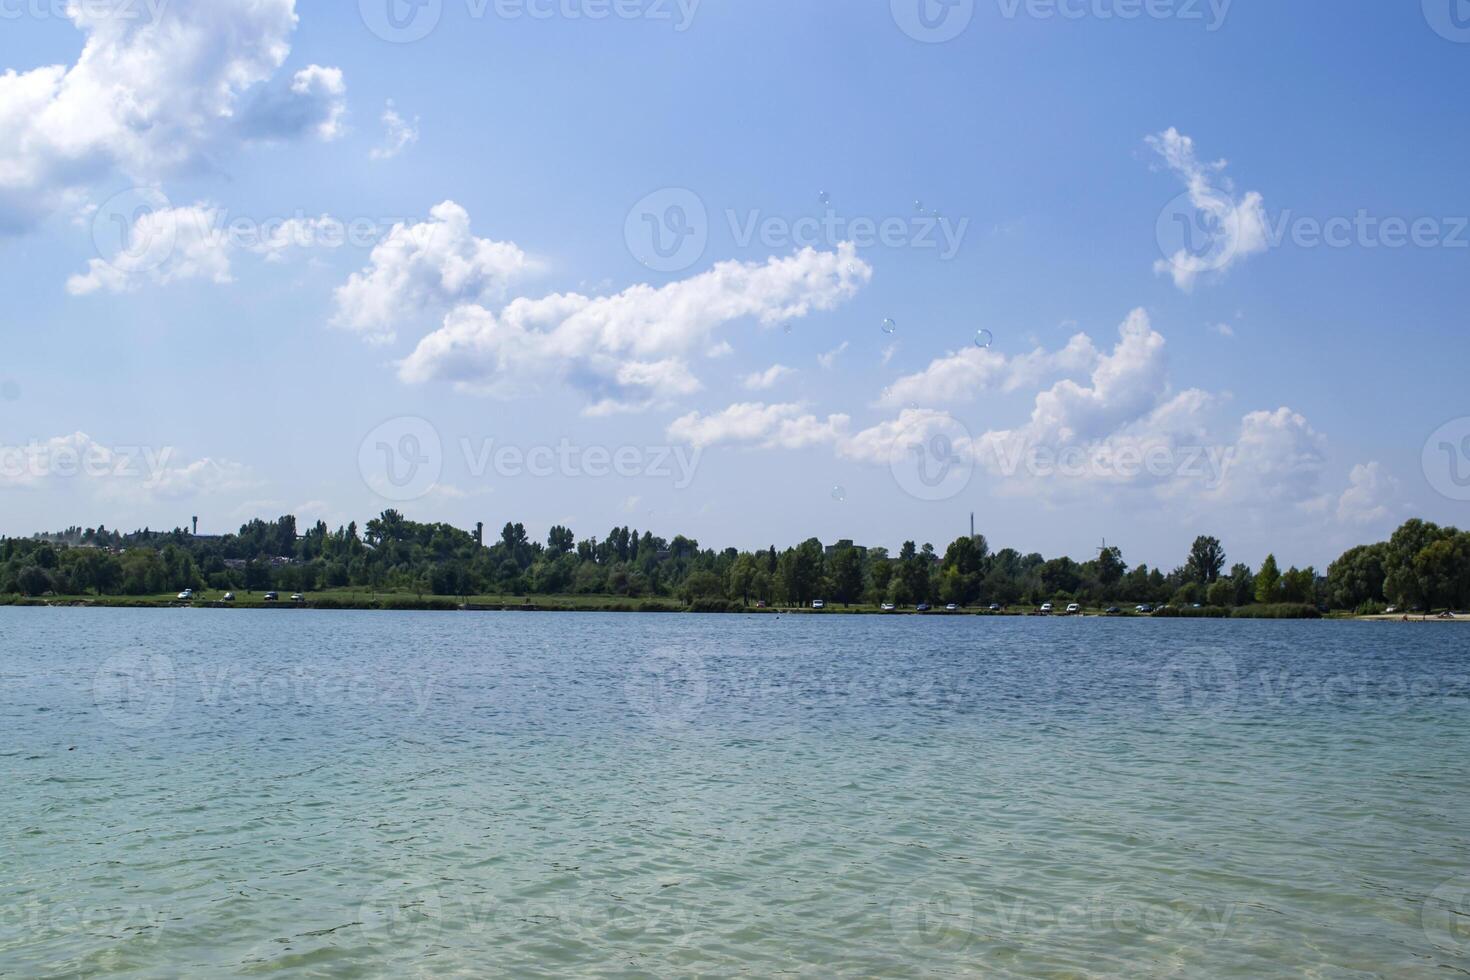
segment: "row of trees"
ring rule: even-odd
[[[320,522],[299,534],[294,516],[249,522],[234,535],[200,539],[181,529],[165,532],[73,528],[55,535],[0,540],[0,594],[145,595],[193,589],[313,591],[346,587],[447,596],[580,594],[805,605],[818,598],[837,603],[1031,604],[1046,601],[1236,606],[1286,602],[1359,610],[1392,600],[1411,606],[1470,606],[1470,534],[1416,520],[1401,527],[1388,542],[1351,549],[1321,577],[1313,568],[1282,570],[1272,555],[1257,570],[1239,562],[1228,569],[1225,549],[1215,537],[1196,538],[1183,564],[1169,572],[1142,564],[1129,568],[1120,549],[1106,546],[1087,562],[1005,549],[992,552],[984,536],[958,538],[940,555],[931,544],[905,543],[898,553],[841,542],[829,548],[814,538],[782,551],[715,551],[681,535],[669,540],[624,526],[603,537],[578,540],[569,528],[553,527],[544,543],[532,540],[519,522],[504,525],[498,540],[485,541],[483,525],[471,532],[445,524],[414,522],[389,509],[359,529],[355,523],[332,530]]]

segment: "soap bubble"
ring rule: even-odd
[[[847,498],[847,491],[845,487],[839,485],[832,488],[831,495],[832,499],[839,503],[845,502]]]
[[[891,318],[886,318],[882,321],[881,328],[884,333],[891,335],[897,332],[897,322]]]
[[[991,348],[994,342],[994,335],[990,330],[982,328],[976,332],[975,341],[976,346],[982,349],[987,349]]]

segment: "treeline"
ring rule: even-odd
[[[686,603],[806,605],[819,598],[837,604],[1028,604],[1058,602],[1197,605],[1221,609],[1289,603],[1370,612],[1392,601],[1413,608],[1470,606],[1470,533],[1415,520],[1403,525],[1388,542],[1351,549],[1321,575],[1313,568],[1280,568],[1273,554],[1257,570],[1239,562],[1229,567],[1221,541],[1208,535],[1196,538],[1183,564],[1171,571],[1127,564],[1120,549],[1107,546],[1088,562],[990,548],[984,536],[958,538],[939,554],[931,544],[905,543],[896,555],[844,541],[829,547],[814,538],[782,551],[715,551],[681,535],[670,540],[622,526],[602,538],[577,539],[568,527],[553,527],[545,542],[531,540],[522,524],[506,523],[497,540],[485,540],[483,525],[471,532],[445,524],[416,523],[389,509],[359,529],[355,523],[332,530],[320,522],[299,534],[294,516],[252,521],[231,536],[197,537],[183,529],[122,533],[99,527],[0,541],[0,595],[155,595],[184,589],[314,591],[341,588],[440,596],[576,594],[678,599]]]

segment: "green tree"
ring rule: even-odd
[[[1271,603],[1279,601],[1280,591],[1281,574],[1274,555],[1269,553],[1255,579],[1255,588],[1254,593],[1255,601],[1259,603]]]
[[[1210,585],[1218,579],[1226,561],[1226,556],[1220,541],[1216,537],[1200,536],[1195,540],[1185,567],[1186,573],[1189,579],[1201,585]]]

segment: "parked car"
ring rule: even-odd
[[[1153,612],[1153,607],[1148,604],[1140,604],[1135,607],[1135,612],[1142,614],[1149,614]]]
[[[823,610],[825,607],[825,602],[822,600],[816,600],[812,602],[811,607],[814,610]]]
[[[278,593],[272,591],[264,594],[263,599],[264,602],[275,602],[279,600],[279,597]]]
[[[1075,603],[1068,604],[1068,606],[1066,611],[1068,615],[1076,615],[1081,613],[1081,608],[1079,604]]]
[[[1385,613],[1388,614],[1395,614],[1399,612],[1398,607],[1391,605],[1386,608]]]
[[[756,604],[756,608],[761,609],[767,608],[767,603],[763,600],[758,600]]]
[[[290,598],[293,603],[303,603],[305,599],[304,595],[297,593],[293,593]]]
[[[947,612],[954,612],[958,611],[958,605],[954,603],[950,603],[945,606]]]
[[[921,603],[916,607],[916,611],[922,613],[931,611],[931,606],[926,603]]]
[[[1043,614],[1051,614],[1054,608],[1052,603],[1044,603],[1040,608],[1040,612]]]
[[[1117,615],[1121,613],[1121,609],[1116,606],[1110,606],[1105,610],[1106,614],[1111,615]]]
[[[222,596],[222,601],[229,603],[235,602],[236,598],[233,592],[227,592]]]
[[[1002,610],[1002,606],[997,603],[991,603],[989,606],[989,611],[997,612]]]
[[[194,593],[192,589],[186,589],[177,595],[177,599],[181,601],[192,601],[194,597]]]
[[[884,603],[880,605],[880,610],[886,612],[890,612],[895,611],[896,607],[893,603]]]

